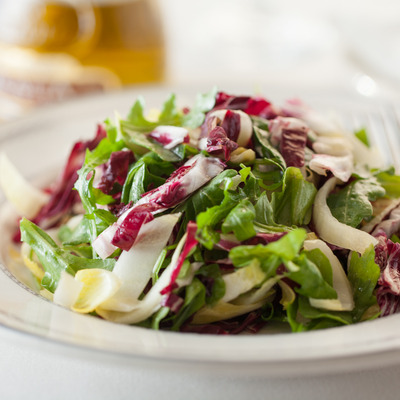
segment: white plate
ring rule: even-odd
[[[118,325],[89,316],[83,316],[54,305],[29,291],[13,277],[3,265],[0,271],[0,323],[3,329],[9,328],[14,332],[21,332],[46,341],[58,350],[77,355],[89,352],[100,359],[112,359],[117,362],[145,363],[155,366],[181,367],[245,375],[260,374],[264,376],[293,375],[351,370],[363,367],[397,363],[400,358],[400,315],[350,326],[312,332],[293,334],[218,336],[151,331],[141,328]],[[0,147],[28,178],[43,181],[54,172],[54,165],[62,165],[74,140],[92,137],[97,123],[108,117],[112,117],[115,109],[124,115],[138,94],[143,94],[150,106],[159,106],[171,90],[154,87],[115,93],[106,96],[86,98],[41,110],[25,118],[2,126],[0,130]],[[0,250],[4,261],[13,220],[4,205],[4,198],[0,197],[2,209]],[[335,109],[347,111],[354,109],[360,116],[376,112],[376,105],[355,103],[348,99],[344,103],[331,100]],[[177,91],[181,104],[193,104],[193,90]],[[272,99],[276,99],[266,91],[264,93]]]

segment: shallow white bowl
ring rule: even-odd
[[[203,370],[248,376],[261,375],[266,377],[323,373],[394,364],[400,361],[400,314],[366,323],[320,331],[292,334],[279,333],[268,335],[216,336],[153,331],[137,327],[123,326],[92,317],[80,315],[57,306],[30,291],[9,272],[5,261],[14,220],[4,198],[0,197],[2,209],[0,249],[2,260],[0,271],[0,330],[10,330],[16,334],[23,333],[34,339],[48,343],[53,350],[78,356],[90,353],[92,358],[116,362],[120,364],[139,364],[172,369]],[[169,92],[170,88],[144,87],[103,96],[89,97],[40,110],[22,119],[3,125],[0,129],[0,147],[25,176],[42,183],[54,174],[54,166],[61,166],[75,140],[93,137],[97,124],[117,110],[124,116],[138,94],[143,94],[149,106],[160,106]],[[326,109],[330,107],[343,114],[346,124],[354,124],[354,115],[363,116],[378,112],[375,104],[348,99],[341,101],[332,97],[311,96],[303,96],[318,107]],[[179,104],[193,104],[193,90],[177,90]],[[382,142],[383,151],[387,150],[388,142]],[[274,101],[275,97],[266,91],[265,95]],[[279,99],[290,93],[286,90],[286,94],[279,92]]]

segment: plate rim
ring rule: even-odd
[[[327,340],[331,343],[335,335],[362,334],[363,326],[372,331],[389,328],[391,335],[386,335],[385,340],[373,337],[369,343],[364,340],[364,347],[358,348],[355,342],[349,343],[343,340],[341,351],[335,351],[331,349],[329,355],[321,353],[317,354],[307,353],[298,353],[294,346],[291,353],[281,357],[263,356],[252,349],[253,353],[246,355],[241,353],[235,356],[232,352],[238,345],[249,345],[267,352],[272,349],[265,345],[265,336],[253,336],[251,341],[245,336],[232,336],[234,337],[207,335],[200,335],[212,342],[213,351],[222,344],[231,346],[221,351],[217,357],[209,351],[202,354],[197,352],[173,353],[176,349],[176,336],[182,336],[199,339],[198,335],[189,333],[157,332],[146,330],[148,336],[163,336],[168,344],[172,346],[168,349],[163,348],[164,353],[148,351],[147,352],[133,351],[125,353],[121,351],[116,352],[109,348],[104,348],[89,342],[83,344],[76,341],[67,341],[59,335],[54,337],[38,334],[27,329],[20,329],[12,324],[10,313],[2,309],[0,304],[0,326],[31,335],[60,344],[66,344],[86,349],[105,352],[118,357],[141,358],[148,360],[176,363],[224,364],[229,363],[236,367],[250,364],[253,366],[260,365],[272,367],[274,363],[283,363],[289,373],[291,363],[331,363],[332,367],[326,366],[325,370],[333,369],[333,364],[351,359],[378,358],[385,353],[400,353],[400,335],[396,336],[394,327],[400,328],[400,314],[373,321],[369,321],[354,325],[335,328],[331,328],[327,331],[281,334],[271,335],[281,340],[281,345],[289,345],[293,346],[294,336],[301,341],[311,344],[312,340],[323,342]],[[8,122],[0,126],[0,144],[17,138],[14,133],[19,130],[22,137],[29,133],[23,132],[23,128],[35,123],[42,123],[44,119],[50,122],[66,110],[78,110],[84,106],[101,106],[116,99],[124,99],[129,96],[143,92],[152,93],[156,95],[165,94],[171,91],[171,86],[142,86],[111,93],[100,96],[89,96],[44,108],[16,120]],[[0,276],[0,288],[5,285],[5,279],[11,279],[4,271],[2,266]],[[59,306],[49,303],[50,308],[62,310]],[[189,340],[189,342],[201,342],[202,346],[205,339],[199,340]],[[196,89],[190,88],[188,93],[193,94]],[[126,327],[133,330],[146,328]],[[375,103],[367,101],[365,107]],[[62,312],[74,313],[69,309]],[[101,321],[107,324],[116,324],[106,321]],[[379,325],[383,328],[370,328]],[[370,345],[366,351],[365,347],[367,343]],[[341,341],[335,341],[336,347]],[[272,340],[276,346],[277,339]],[[290,335],[293,339],[287,339]],[[17,286],[21,284],[14,282]]]

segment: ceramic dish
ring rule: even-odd
[[[348,370],[362,367],[397,363],[400,358],[400,315],[393,316],[352,326],[296,334],[276,333],[265,335],[218,336],[152,331],[143,328],[117,325],[94,317],[80,315],[55,305],[32,292],[14,276],[8,268],[7,257],[11,228],[15,221],[12,211],[5,203],[4,197],[0,197],[1,211],[0,227],[2,234],[0,240],[1,261],[0,272],[0,329],[10,329],[16,333],[22,332],[49,342],[61,349],[74,349],[77,353],[90,351],[100,357],[113,357],[117,362],[128,361],[150,362],[154,365],[165,365],[198,368],[242,374],[283,375]],[[25,176],[39,183],[45,182],[57,167],[61,166],[73,142],[78,139],[91,137],[97,123],[112,115],[114,110],[125,113],[137,95],[143,94],[149,107],[159,105],[171,90],[167,88],[141,88],[133,90],[115,93],[100,97],[90,97],[41,110],[25,118],[0,126],[0,147]],[[399,148],[399,137],[395,136],[394,127],[385,120],[395,117],[391,109],[383,108],[386,114],[379,113],[375,104],[327,99],[317,101],[311,96],[310,101],[321,107],[334,109],[344,117],[344,124],[351,125],[363,123],[362,118],[367,117],[367,123],[386,127],[387,137],[385,141],[380,140],[383,153],[387,153],[389,161],[393,162],[389,148]],[[177,92],[180,104],[191,104],[194,91]],[[263,91],[266,96],[275,101],[275,96]]]

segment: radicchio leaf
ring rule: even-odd
[[[374,236],[378,235],[380,231],[385,232],[386,236],[390,238],[393,234],[397,233],[400,229],[400,204],[397,207],[391,210],[389,214],[385,216],[381,222],[377,224],[372,233],[373,237]]]
[[[257,116],[267,119],[271,119],[275,117],[280,114],[280,110],[275,106],[265,99],[261,97],[239,96],[235,96],[222,92],[218,92],[216,98],[216,102],[214,110],[219,109],[225,109],[240,110],[250,115]]]
[[[112,153],[110,157],[110,161],[107,163],[105,171],[102,176],[98,188],[107,194],[110,194],[113,190],[115,184],[123,185],[125,181],[128,171],[130,164],[134,162],[134,157],[132,151],[117,151]]]
[[[290,118],[278,117],[270,122],[269,129],[271,136],[271,143],[276,146],[279,144],[280,151],[285,161],[287,166],[292,166],[300,168],[304,166],[305,149],[307,141],[307,136],[309,129],[302,121],[295,118]]]
[[[386,265],[380,265],[381,269],[381,274],[379,279],[378,284],[389,289],[391,293],[400,296],[400,243],[395,243],[388,239],[387,242],[387,256]],[[378,261],[382,262],[382,258]]]
[[[179,275],[182,266],[186,258],[194,247],[197,246],[198,242],[196,239],[197,226],[195,222],[190,221],[187,226],[187,235],[184,247],[178,259],[174,269],[171,274],[170,282],[167,286],[162,289],[160,293],[163,295],[169,295],[176,286],[176,281]]]
[[[132,246],[137,236],[142,225],[149,222],[154,219],[152,211],[154,211],[151,205],[147,204],[143,204],[132,208],[129,212],[125,217],[122,223],[118,225],[118,227],[111,241],[112,245],[119,247],[120,249],[128,251]]]
[[[190,140],[188,130],[185,128],[173,126],[159,126],[153,130],[149,135],[149,137],[161,144],[167,149],[171,149],[176,146],[183,143],[189,143]]]
[[[81,168],[84,161],[86,149],[93,150],[106,135],[105,129],[102,125],[98,125],[96,134],[93,140],[76,142],[71,151],[63,171],[56,183],[50,190],[50,198],[48,203],[44,205],[33,221],[36,224],[44,228],[48,228],[57,224],[61,217],[67,213],[79,199],[78,192],[73,190],[74,185],[78,177],[77,171]]]
[[[379,307],[381,312],[380,317],[386,316],[400,312],[400,296],[394,295],[389,288],[385,287],[379,287],[376,292],[377,300]]]
[[[142,224],[151,221],[150,217],[144,218],[144,213],[148,213],[154,214],[177,205],[222,171],[226,167],[219,159],[211,157],[207,157],[199,155],[194,157],[181,167],[176,170],[167,180],[164,184],[144,194],[141,199],[123,214],[119,217],[118,221],[103,231],[93,242],[93,247],[100,257],[105,258],[112,254],[117,246],[127,251],[133,245],[139,229]],[[125,223],[125,219],[130,215],[129,219]],[[138,211],[140,216],[135,216]],[[141,225],[136,229],[137,224]]]
[[[169,208],[178,204],[195,191],[221,172],[226,167],[219,159],[211,157],[205,157],[201,155],[192,158],[181,167],[176,170],[167,180],[164,184],[144,194],[143,196],[136,204],[152,203],[156,204],[161,208]]]
[[[209,134],[207,138],[207,144],[206,149],[208,153],[217,156],[222,155],[223,159],[227,161],[230,159],[230,155],[232,151],[236,150],[238,148],[238,144],[227,137],[225,130],[221,127],[218,126],[212,130]]]

